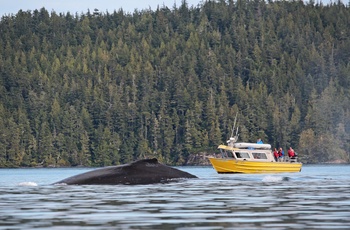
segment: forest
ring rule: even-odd
[[[345,5],[340,1],[326,5],[312,1],[306,3],[302,1],[226,0],[211,1],[207,0],[196,6],[189,7],[186,1],[172,7],[159,7],[154,11],[145,9],[127,13],[120,9],[113,12],[100,12],[97,8],[82,14],[49,12],[44,8],[2,16],[0,22],[0,167],[41,167],[100,166],[117,165],[144,158],[157,158],[160,162],[170,165],[186,165],[190,155],[202,152],[210,154],[216,152],[219,144],[225,143],[231,135],[236,115],[240,141],[254,142],[259,138],[275,147],[294,148],[303,163],[349,163],[350,150],[350,5]]]

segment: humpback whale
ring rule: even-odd
[[[135,161],[131,163],[122,165],[105,167],[80,174],[64,179],[53,184],[81,185],[115,185],[119,184],[132,185],[143,184],[166,183],[177,179],[184,178],[198,178],[191,174],[159,163],[157,159],[153,158],[154,159],[147,159]]]

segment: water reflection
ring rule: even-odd
[[[51,170],[43,170],[44,175],[31,176],[17,181],[16,186],[6,184],[6,177],[0,175],[0,228],[13,229],[52,228],[67,228],[72,229],[82,227],[86,229],[181,229],[282,229],[346,229],[350,226],[350,168],[344,166],[341,176],[337,170],[326,168],[327,174],[317,166],[307,168],[300,174],[254,175],[224,175],[216,174],[210,167],[204,168],[183,168],[191,173],[198,175],[199,179],[182,180],[176,183],[148,185],[124,186],[54,186],[49,184],[57,180],[51,178],[60,173],[65,174],[67,171]],[[19,184],[28,181],[32,181],[38,185],[32,184]]]

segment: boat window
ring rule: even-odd
[[[220,149],[221,153],[223,158],[234,158],[233,152],[232,151],[228,151]]]
[[[256,159],[267,159],[267,157],[265,153],[254,152],[253,154],[252,152],[252,154],[255,160]]]
[[[234,158],[233,153],[231,151],[227,151],[227,157],[230,158]]]
[[[250,158],[249,154],[246,152],[236,152],[237,159],[238,158]]]

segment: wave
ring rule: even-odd
[[[274,182],[285,181],[289,181],[289,177],[280,176],[272,175],[268,175],[270,176],[266,176],[261,180],[264,182]]]
[[[38,184],[34,182],[22,182],[17,185],[21,186],[38,186]]]

